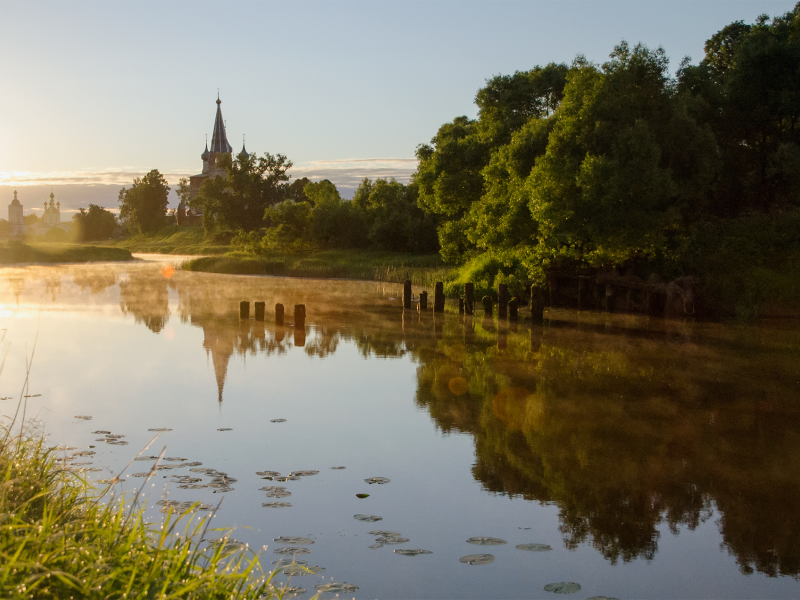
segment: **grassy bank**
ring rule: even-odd
[[[0,429],[0,597],[12,599],[106,599],[110,598],[209,599],[255,599],[269,593],[278,598],[255,557],[246,558],[241,551],[225,551],[220,543],[202,552],[198,545],[205,523],[167,515],[164,527],[144,522],[142,510],[133,510],[119,502],[101,502],[98,493],[76,475],[63,470],[63,463],[35,437],[8,437],[5,430]]]
[[[438,255],[420,255],[397,253],[350,250],[329,250],[306,255],[274,254],[263,256],[241,253],[229,253],[223,256],[197,258],[184,265],[184,270],[234,274],[269,275],[318,278],[335,278],[382,281],[400,283],[410,278],[415,285],[433,287],[435,282],[451,278],[451,268],[442,265]]]
[[[207,236],[202,226],[190,227],[167,226],[154,233],[133,235],[122,240],[112,243],[116,248],[124,248],[132,252],[141,253],[183,254],[189,255],[214,254],[224,254],[230,250],[230,235],[218,237],[211,235]]]
[[[5,265],[27,263],[74,263],[98,261],[122,261],[133,260],[130,251],[122,248],[104,246],[58,243],[27,243],[12,241],[0,242],[0,264]]]

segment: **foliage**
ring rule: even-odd
[[[0,243],[0,264],[37,263],[75,263],[95,261],[123,261],[132,260],[132,255],[128,250],[121,248],[58,243],[24,243],[16,241],[11,241],[4,243]]]
[[[175,190],[179,200],[179,203],[181,203],[188,207],[190,204],[190,183],[189,179],[184,177],[179,179],[178,185]]]
[[[125,248],[133,252],[171,254],[221,254],[230,250],[230,243],[233,236],[223,233],[206,233],[201,226],[190,227],[171,225],[162,228],[153,233],[137,234],[113,243],[116,247]]]
[[[135,178],[133,184],[130,189],[122,188],[119,193],[120,215],[120,220],[127,222],[130,230],[142,233],[148,233],[160,229],[164,224],[168,202],[168,194],[170,189],[166,181],[157,169],[154,169],[141,178]]]
[[[234,159],[228,154],[222,154],[217,160],[218,167],[226,169],[228,176],[211,178],[204,181],[191,206],[203,211],[203,225],[206,231],[243,230],[248,232],[263,227],[266,209],[284,200],[289,177],[287,172],[293,164],[284,155],[265,153],[261,158],[253,154],[248,156],[240,155]]]
[[[112,237],[116,227],[116,219],[114,214],[95,204],[90,204],[88,211],[82,207],[73,217],[73,222],[77,228],[78,232],[78,240],[85,241],[104,240]]]
[[[39,222],[41,220],[36,213],[30,213],[32,214],[24,215],[22,220],[24,225],[33,225]]]

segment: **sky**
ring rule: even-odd
[[[115,209],[119,188],[155,167],[172,183],[202,170],[201,152],[213,126],[218,89],[230,143],[238,153],[245,134],[248,152],[283,154],[293,161],[292,176],[332,180],[348,198],[363,177],[394,177],[404,182],[415,169],[415,147],[430,140],[441,125],[460,115],[475,116],[474,96],[488,78],[553,62],[571,62],[578,53],[600,64],[621,40],[665,48],[674,72],[683,56],[702,59],[704,41],[728,23],[738,20],[753,22],[759,14],[778,15],[794,8],[793,0],[492,1],[279,1],[239,2],[161,1],[45,2],[0,0],[0,206],[10,202],[16,188],[27,213],[41,206],[52,190],[66,212],[93,203]]]

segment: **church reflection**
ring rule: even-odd
[[[132,278],[121,284],[121,308],[156,333],[170,319],[168,294],[177,297],[176,318],[203,330],[203,344],[216,376],[218,402],[222,403],[230,359],[279,355],[301,348],[311,359],[324,359],[346,345],[354,345],[363,357],[397,358],[409,355],[418,365],[415,403],[426,410],[441,431],[467,433],[474,439],[476,459],[472,472],[487,492],[557,505],[563,542],[569,549],[588,543],[611,563],[657,558],[660,537],[667,532],[677,535],[712,519],[743,572],[757,571],[773,576],[800,576],[800,515],[796,509],[800,488],[800,413],[796,364],[800,364],[800,335],[794,332],[703,326],[691,331],[676,323],[604,322],[605,316],[574,312],[539,328],[461,316],[403,311],[379,292],[359,298],[337,296],[334,287],[321,290],[299,280],[274,284],[255,278],[238,280],[235,286],[200,285],[197,278],[177,276],[169,281]],[[293,329],[288,313],[286,326],[275,326],[271,309],[277,301],[305,303],[309,308],[309,325]],[[240,320],[234,309],[242,298],[267,301],[266,321]]]

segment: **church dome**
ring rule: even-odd
[[[205,161],[209,158],[210,152],[209,154],[208,145],[206,141],[205,151],[201,154],[201,159]]]

